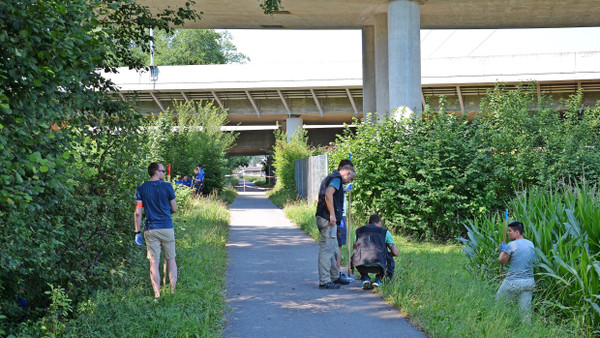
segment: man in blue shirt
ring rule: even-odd
[[[169,279],[172,293],[175,292],[177,280],[177,267],[175,259],[175,246],[174,229],[171,214],[177,212],[177,206],[173,186],[169,183],[164,181],[166,170],[161,162],[152,162],[147,169],[151,179],[137,187],[135,198],[136,206],[134,215],[135,223],[135,240],[138,245],[143,245],[142,235],[140,231],[142,216],[142,207],[145,212],[144,238],[147,245],[147,254],[150,264],[150,276],[155,295],[155,302],[160,296],[160,279],[159,264],[161,249],[162,248],[167,262]]]
[[[316,215],[316,222],[321,236],[319,244],[318,266],[319,274],[319,288],[324,289],[339,289],[341,284],[349,284],[349,280],[341,279],[336,262],[336,255],[339,255],[339,251],[337,237],[337,226],[341,223],[344,196],[343,183],[349,183],[355,176],[354,168],[350,165],[346,165],[338,171],[336,170],[322,180],[319,191]]]
[[[345,280],[349,282],[353,282],[353,279],[348,277],[347,275],[341,272],[341,252],[342,246],[347,245],[347,227],[346,229],[347,202],[348,202],[346,194],[351,188],[352,184],[349,184],[344,190],[344,196],[342,216],[340,223],[337,228],[338,253],[336,259],[336,264],[337,268],[340,272],[339,280]],[[338,171],[347,165],[353,166],[352,162],[348,159],[344,159],[340,161],[338,167]],[[348,275],[350,275],[350,270],[348,267]]]
[[[496,295],[496,299],[517,299],[520,308],[524,315],[528,317],[530,313],[530,306],[533,292],[535,287],[535,283],[533,271],[533,265],[537,260],[533,243],[522,236],[524,227],[522,223],[516,221],[508,224],[508,236],[511,241],[507,244],[503,243],[500,248],[499,260],[502,266],[510,262],[510,266],[507,274]]]
[[[205,173],[203,169],[202,168],[202,164],[198,164],[195,170],[194,171],[195,175],[194,180],[194,184],[196,187],[196,194],[201,194],[203,193],[204,183]]]

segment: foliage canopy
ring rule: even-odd
[[[124,260],[130,247],[131,204],[122,202],[129,200],[136,183],[144,172],[140,170],[136,136],[141,116],[130,107],[112,96],[112,84],[100,76],[97,70],[115,71],[109,65],[123,62],[132,67],[141,67],[128,49],[132,40],[143,46],[150,39],[144,32],[148,28],[165,29],[199,17],[189,6],[152,15],[148,9],[131,0],[93,0],[55,1],[55,0],[0,1],[0,166],[5,169],[0,177],[0,231],[3,237],[0,249],[0,335],[16,332],[17,323],[23,319],[36,320],[48,310],[60,317],[68,316],[73,305],[91,291],[110,282],[118,269],[128,267]]]

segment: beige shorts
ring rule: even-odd
[[[175,245],[174,228],[168,229],[158,229],[148,230],[144,232],[144,236],[147,246],[147,258],[150,260],[154,260],[156,261],[160,259],[161,248],[164,253],[165,259],[171,259],[176,257],[175,249]]]

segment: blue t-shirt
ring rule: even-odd
[[[525,279],[534,278],[533,271],[533,265],[537,259],[533,243],[526,239],[518,239],[508,243],[505,248],[504,252],[510,255],[510,266],[506,278],[508,280]]]
[[[145,212],[145,230],[173,228],[171,213],[171,208],[170,201],[175,199],[175,195],[173,187],[171,184],[160,180],[148,181],[139,186],[136,191],[135,200],[137,201],[141,201]]]
[[[330,180],[328,187],[332,187],[336,189],[337,190],[339,190],[341,185],[341,179],[336,177]]]
[[[205,175],[205,174],[204,170],[200,168],[198,173],[196,174],[196,178],[198,181],[199,182],[203,182]]]

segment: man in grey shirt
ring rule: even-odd
[[[503,243],[500,248],[499,260],[502,265],[510,262],[510,266],[507,274],[496,295],[496,299],[508,299],[512,300],[516,298],[520,308],[527,317],[530,313],[530,305],[535,284],[533,272],[533,265],[537,259],[533,243],[522,236],[523,232],[523,224],[516,221],[508,224],[508,236],[511,241],[507,244]]]

